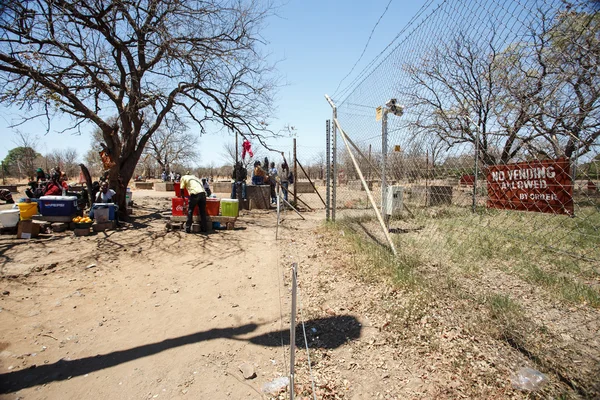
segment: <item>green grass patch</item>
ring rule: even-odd
[[[348,241],[352,248],[352,258],[356,268],[362,274],[364,279],[380,279],[382,278],[391,279],[395,285],[403,287],[410,287],[418,284],[418,280],[415,273],[416,268],[423,262],[417,254],[402,252],[396,257],[388,247],[382,246],[370,239],[368,239],[353,230],[348,223],[339,223],[334,225],[334,229],[344,231],[344,236]],[[351,222],[358,222],[354,220]]]
[[[522,311],[520,305],[511,299],[510,296],[503,294],[492,294],[485,298],[485,303],[489,308],[490,312],[490,316],[495,319],[502,320],[512,320],[517,318]]]

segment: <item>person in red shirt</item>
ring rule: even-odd
[[[67,181],[67,177],[65,173],[63,171],[60,176],[60,183],[63,189],[64,188],[66,192],[69,188]]]
[[[52,176],[51,181],[46,185],[43,196],[61,196],[62,194],[63,189],[62,185],[59,181],[60,179],[60,175],[56,172],[52,174]]]

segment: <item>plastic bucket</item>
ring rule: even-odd
[[[3,227],[7,228],[14,227],[18,224],[19,220],[19,215],[20,213],[18,209],[12,209],[10,210],[6,210],[0,211],[0,223]]]
[[[181,195],[181,193],[180,182],[174,182],[173,184],[175,192],[176,197],[180,197]],[[190,196],[188,190],[186,189],[184,189],[184,195],[185,197],[189,197]]]
[[[38,205],[36,202],[32,202],[28,203],[27,202],[23,203],[19,203],[17,204],[19,209],[20,214],[20,218],[21,220],[25,220],[32,219],[33,215],[39,214],[38,213]]]
[[[208,215],[211,216],[218,216],[219,214],[220,203],[220,199],[212,198],[207,198],[206,201],[206,210]]]
[[[238,217],[239,207],[239,203],[237,199],[221,199],[221,215],[224,216],[234,217]]]
[[[103,208],[98,208],[94,210],[94,218],[96,222],[101,223],[108,222],[109,220],[109,216],[110,212],[109,208]]]

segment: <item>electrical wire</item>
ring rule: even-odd
[[[384,16],[388,12],[389,7],[393,0],[390,0],[385,8],[384,12],[380,16],[374,27],[372,29],[368,39],[358,59],[354,64],[349,73],[345,76],[340,81],[334,92],[334,97],[337,92],[345,79],[351,75],[357,65],[362,59],[365,53],[372,38],[374,32],[377,27]]]
[[[414,23],[425,11],[431,4],[435,0],[428,0],[411,19],[407,24],[377,56],[364,68],[350,84],[339,93],[339,97],[343,101],[336,101],[340,106],[343,102],[350,89],[354,87],[356,83],[360,81],[362,82],[364,77],[371,71],[371,69],[379,59],[394,43],[407,29],[411,27]],[[436,9],[436,10],[444,4],[447,0],[444,0]],[[335,100],[339,100],[336,98],[335,93],[331,97]],[[432,14],[436,11],[434,10]]]

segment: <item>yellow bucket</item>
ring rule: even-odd
[[[33,202],[29,203],[19,203],[17,204],[20,212],[20,218],[21,220],[25,220],[32,219],[32,216],[38,214],[38,206],[36,202]]]

